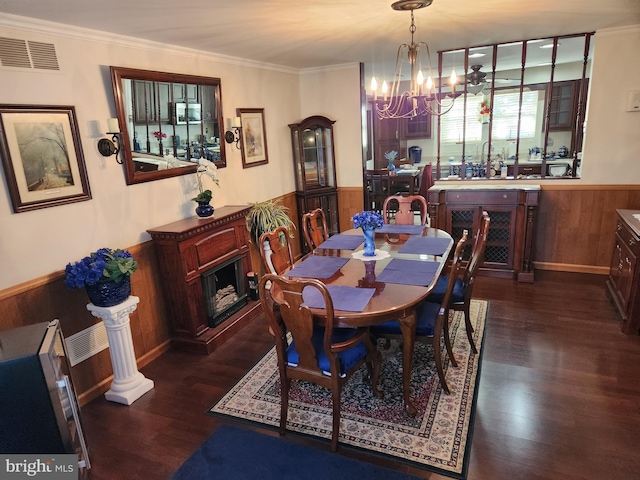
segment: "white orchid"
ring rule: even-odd
[[[210,201],[212,197],[212,193],[210,189],[204,189],[202,181],[202,176],[205,175],[211,179],[215,184],[219,186],[219,180],[217,176],[217,167],[215,163],[203,158],[197,160],[198,165],[196,173],[197,181],[195,186],[198,190],[198,195],[192,199],[195,201]]]

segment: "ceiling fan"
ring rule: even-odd
[[[490,80],[496,83],[501,82],[507,83],[510,82],[519,82],[519,79],[503,78],[498,78],[496,77],[487,79],[487,73],[481,71],[482,65],[472,65],[471,68],[472,72],[466,75],[466,84],[467,92],[475,95],[476,94],[482,93],[489,89]]]

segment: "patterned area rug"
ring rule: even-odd
[[[474,339],[479,351],[476,356],[471,352],[466,335],[463,313],[451,312],[450,322],[457,368],[452,367],[446,354],[444,368],[451,394],[447,395],[439,384],[431,345],[416,343],[411,380],[412,396],[418,414],[413,418],[407,416],[402,407],[402,350],[400,341],[392,341],[389,349],[385,349],[382,339],[378,346],[383,355],[383,362],[380,385],[384,395],[381,400],[373,396],[370,386],[362,380],[367,371],[365,366],[348,381],[342,392],[341,419],[339,440],[341,445],[349,445],[380,454],[388,455],[416,466],[457,478],[466,478],[466,473],[482,351],[484,330],[488,306],[487,301],[471,301],[471,319],[474,326]],[[209,412],[278,427],[280,412],[280,385],[275,348],[273,347]],[[309,382],[293,381],[291,386],[287,429],[294,432],[330,439],[332,415],[330,391]]]

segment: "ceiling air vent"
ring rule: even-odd
[[[54,44],[39,42],[0,37],[0,62],[3,67],[12,67],[34,69],[55,70],[59,70],[59,66]]]

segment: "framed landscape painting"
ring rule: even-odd
[[[31,210],[87,200],[91,198],[74,106],[48,106],[0,105],[0,153],[14,212],[18,213]]]
[[[267,143],[266,136],[264,114],[264,109],[240,109],[236,109],[237,114],[240,118],[241,128],[241,145],[243,168],[247,168],[268,163]]]

